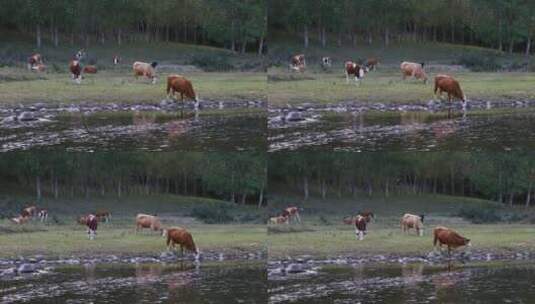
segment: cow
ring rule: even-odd
[[[402,232],[410,232],[410,229],[415,229],[417,235],[422,236],[423,236],[424,230],[423,221],[424,223],[424,215],[415,215],[407,213],[402,216],[400,223],[400,225]]]
[[[86,65],[88,66],[84,66],[82,71],[83,71],[84,75],[85,73],[90,74],[96,74],[97,72],[97,67],[93,65]]]
[[[113,63],[114,65],[118,65],[120,63],[121,59],[118,55],[114,55],[113,59]]]
[[[448,100],[451,105],[453,98],[458,99],[462,101],[463,110],[467,109],[466,108],[466,97],[463,92],[460,86],[459,82],[449,75],[440,74],[435,77],[435,81],[434,94],[437,95],[437,91],[440,98],[445,91],[448,95]],[[450,106],[449,113],[451,113],[451,108]]]
[[[358,215],[355,219],[355,233],[358,241],[359,240],[363,240],[367,230],[366,231],[367,223],[367,218],[360,215]]]
[[[270,224],[289,224],[289,217],[280,215],[282,216],[271,217],[269,221]]]
[[[175,74],[167,76],[167,87],[166,91],[169,98],[174,98],[176,93],[180,93],[182,105],[182,111],[184,104],[184,97],[195,101],[195,109],[198,109],[199,104],[199,99],[194,90],[191,82],[183,76]]]
[[[155,70],[158,64],[157,62],[147,63],[137,61],[133,63],[133,67],[134,75],[137,80],[138,76],[146,77],[152,80],[152,84],[155,84],[157,79],[156,72]]]
[[[288,207],[282,211],[281,215],[280,216],[286,217],[288,218],[288,222],[291,223],[292,219],[293,218],[295,222],[300,223],[301,223],[301,221],[299,213],[299,209],[300,208],[296,207],[291,206],[293,207]]]
[[[77,223],[81,225],[87,225],[87,215],[83,215],[77,218]]]
[[[167,244],[169,250],[174,249],[176,244],[180,245],[181,253],[184,256],[184,249],[191,252],[195,253],[195,259],[198,260],[200,256],[200,249],[196,246],[192,236],[190,232],[183,228],[179,227],[171,227],[165,231],[167,238],[166,244]]]
[[[31,70],[39,72],[43,72],[46,71],[47,68],[46,65],[42,64],[43,63],[39,63],[35,65],[31,68]]]
[[[343,223],[347,225],[353,225],[355,221],[355,217],[353,216],[347,216],[343,218]]]
[[[433,229],[433,233],[434,237],[433,244],[436,247],[438,243],[439,248],[442,248],[442,245],[447,245],[448,249],[448,254],[451,255],[451,249],[455,249],[462,246],[471,246],[470,239],[465,238],[455,231],[445,227],[439,226]]]
[[[84,49],[80,49],[74,56],[74,59],[80,61],[81,61],[86,58],[86,53]]]
[[[25,207],[21,212],[21,216],[24,217],[32,218],[37,215],[38,211],[38,209],[36,206],[32,205],[32,206]]]
[[[355,82],[358,86],[360,84],[360,80],[364,77],[365,73],[368,72],[367,68],[360,65],[352,61],[346,61],[345,64],[345,69],[346,83],[349,84],[349,79],[350,75],[354,75]]]
[[[362,210],[364,211],[359,211],[358,214],[359,215],[365,218],[367,223],[371,222],[372,219],[375,219],[375,217],[374,213],[370,210]]]
[[[371,70],[375,71],[379,63],[378,59],[373,57],[372,58],[368,58],[365,65],[371,72]]]
[[[291,57],[290,62],[289,68],[293,71],[304,72],[304,71],[306,67],[305,55],[303,54],[299,54]]]
[[[111,221],[111,216],[112,218],[111,212],[110,212],[107,210],[97,210],[99,211],[95,212],[95,215],[100,222],[107,222]]]
[[[403,80],[405,80],[407,76],[408,77],[413,77],[416,79],[425,81],[424,82],[424,84],[427,84],[428,77],[427,76],[424,69],[424,63],[420,63],[406,62],[406,61],[401,63],[400,67],[402,74]]]
[[[141,229],[147,228],[151,230],[160,232],[163,235],[165,232],[159,219],[157,215],[138,214],[136,217],[136,233]]]
[[[88,229],[87,234],[88,232],[88,238],[93,241],[96,235],[96,231],[98,227],[98,220],[96,216],[92,214],[90,214],[85,217],[86,219],[86,225]]]
[[[28,66],[28,70],[32,70],[36,69],[34,67],[40,64],[43,64],[43,62],[41,54],[37,53],[36,53],[27,58],[27,62]]]
[[[330,57],[322,57],[321,65],[324,70],[329,69],[332,65],[332,61]]]
[[[9,219],[14,223],[20,225],[27,223],[30,219],[30,217],[28,216],[20,215],[16,217]]]
[[[69,62],[69,69],[71,73],[71,77],[76,83],[80,84],[82,79],[82,68],[79,60],[75,59],[74,59]]]
[[[48,217],[48,210],[46,209],[40,209],[37,214],[38,217],[41,222],[43,222],[47,221]]]

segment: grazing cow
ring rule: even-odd
[[[82,68],[79,60],[74,59],[70,61],[69,65],[69,69],[71,73],[71,78],[75,80],[76,83],[80,84],[82,79]]]
[[[423,80],[425,85],[427,82],[428,78],[424,70],[424,63],[402,62],[400,66],[401,72],[402,72],[403,80],[405,80],[407,76],[408,77],[413,77],[419,80]]]
[[[291,223],[292,218],[296,219],[293,221],[300,223],[301,223],[299,212],[299,208],[297,207],[288,207],[282,211],[281,216],[286,217],[288,218],[288,222]]]
[[[358,215],[359,215],[365,218],[367,223],[371,222],[372,219],[375,219],[375,217],[374,213],[370,210],[362,210],[364,211],[359,211]]]
[[[355,219],[355,233],[358,240],[363,240],[367,230],[366,231],[367,222],[367,218],[360,215],[358,215]]]
[[[96,235],[96,231],[98,227],[98,220],[96,216],[92,214],[90,214],[86,216],[86,225],[88,229],[88,237],[91,241],[92,240],[94,239]]]
[[[84,49],[80,49],[74,56],[74,59],[80,61],[81,61],[86,57],[86,53]]]
[[[27,59],[28,66],[28,70],[33,70],[36,68],[34,68],[35,66],[43,63],[41,54],[37,53],[35,53]]]
[[[48,217],[48,210],[46,209],[40,209],[37,214],[37,217],[38,215],[40,221],[43,222],[47,221]]]
[[[47,71],[46,70],[47,66],[41,63],[39,63],[30,68],[34,71],[41,72]]]
[[[440,74],[435,77],[435,81],[434,94],[437,95],[437,90],[440,97],[443,92],[447,92],[448,96],[448,100],[451,105],[453,97],[462,101],[463,109],[467,108],[466,107],[466,97],[463,92],[460,86],[459,82],[449,75]],[[451,108],[448,110],[451,111]]]
[[[167,87],[166,91],[169,98],[174,98],[176,93],[180,93],[182,104],[184,107],[184,96],[189,99],[195,101],[195,107],[197,110],[198,106],[199,99],[194,90],[191,81],[180,75],[173,74],[168,76],[167,81]]]
[[[424,215],[416,215],[410,214],[406,213],[408,214],[404,214],[400,222],[400,224],[402,232],[409,232],[411,231],[409,230],[414,228],[418,236],[423,236],[424,230],[423,221],[424,223]]]
[[[166,242],[169,250],[174,249],[176,244],[180,245],[181,253],[184,256],[184,249],[191,252],[195,253],[195,259],[198,260],[200,256],[200,252],[199,248],[195,244],[193,238],[190,232],[183,228],[179,227],[172,227],[166,230],[167,240]]]
[[[114,55],[113,59],[113,63],[114,65],[118,65],[120,63],[121,59],[118,55]]]
[[[92,74],[96,74],[97,72],[97,67],[93,65],[86,65],[88,66],[84,66],[83,71],[83,73]]]
[[[330,57],[322,57],[321,65],[323,69],[327,69],[331,67],[332,65],[332,61]]]
[[[152,62],[151,64],[137,61],[133,63],[133,67],[134,75],[137,80],[138,76],[146,77],[152,80],[152,84],[155,84],[157,79],[155,69],[158,64],[157,62]]]
[[[97,210],[99,211],[95,212],[95,215],[99,221],[103,222],[107,222],[111,221],[111,216],[112,218],[111,212],[110,212],[107,210]]]
[[[136,217],[136,233],[141,229],[147,228],[151,230],[160,232],[163,235],[165,232],[158,217],[159,216],[143,214],[138,214]]]
[[[30,219],[30,217],[28,216],[20,215],[16,217],[9,219],[14,223],[20,225],[27,223]]]
[[[38,211],[37,207],[33,205],[31,206],[29,206],[23,209],[21,213],[21,216],[24,217],[32,218],[37,215]]]
[[[455,231],[451,229],[445,227],[437,226],[433,231],[434,239],[432,244],[436,247],[438,243],[440,249],[443,245],[447,245],[448,249],[448,254],[451,255],[451,249],[455,249],[462,246],[471,246],[470,240],[462,236]]]
[[[368,72],[367,68],[363,67],[356,63],[351,61],[346,61],[345,63],[345,67],[346,83],[350,84],[349,83],[349,79],[350,75],[354,75],[355,82],[358,86],[360,84],[360,80],[364,77],[365,73]]]
[[[270,224],[289,224],[289,217],[280,215],[282,216],[271,217],[269,221]]]
[[[299,54],[292,57],[291,57],[289,66],[290,70],[301,72],[305,72],[304,71],[306,67],[305,55],[303,54]]]
[[[368,58],[366,62],[366,67],[370,70],[371,70],[375,71],[379,63],[378,59],[373,57],[372,58]]]

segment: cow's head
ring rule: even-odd
[[[157,68],[156,67],[158,64],[159,63],[155,61],[151,63],[151,65],[153,68]]]
[[[168,231],[167,229],[163,228],[161,230],[161,236],[163,237],[167,237]]]
[[[424,219],[425,215],[424,214],[420,214],[422,215],[419,215],[421,222],[424,223]]]
[[[465,241],[465,245],[469,247],[471,246],[471,242],[470,239],[465,238],[464,241]]]

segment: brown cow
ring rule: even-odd
[[[137,80],[138,76],[146,77],[152,80],[152,84],[156,83],[157,78],[155,70],[158,63],[156,62],[152,62],[151,64],[137,61],[133,63],[133,67],[134,75]]]
[[[423,236],[424,230],[423,221],[424,223],[424,215],[418,215],[408,214],[408,213],[403,215],[401,219],[400,224],[402,232],[410,232],[410,229],[414,228],[418,236]]]
[[[402,72],[403,80],[405,80],[407,76],[408,77],[413,77],[419,80],[424,80],[424,84],[426,84],[428,78],[424,70],[424,63],[402,62],[400,66],[401,72]]]
[[[290,70],[301,72],[305,72],[304,71],[306,67],[305,55],[303,54],[293,55],[290,61],[290,65],[289,66]]]
[[[174,98],[176,93],[180,93],[181,98],[182,106],[184,106],[184,96],[189,99],[195,101],[195,107],[197,110],[198,106],[199,99],[194,90],[191,82],[183,76],[174,74],[168,76],[167,81],[167,87],[166,91],[169,98]]]
[[[375,71],[379,63],[378,59],[373,57],[372,58],[368,58],[365,65],[370,70],[371,70]]]
[[[363,216],[366,220],[367,223],[371,222],[372,219],[375,219],[375,217],[374,213],[370,210],[362,210],[364,211],[359,211],[358,215]]]
[[[136,233],[141,229],[147,228],[151,230],[160,232],[163,235],[165,232],[159,219],[158,216],[152,215],[142,214],[138,214],[136,217]]]
[[[301,221],[299,213],[299,208],[297,207],[291,206],[293,207],[288,207],[282,211],[281,216],[286,217],[288,218],[288,222],[291,223],[292,218],[296,219],[293,221],[300,223],[301,223]]]
[[[470,240],[462,236],[455,231],[451,229],[445,227],[437,226],[433,231],[434,237],[433,244],[436,248],[438,242],[439,248],[443,245],[447,245],[448,249],[448,254],[451,255],[451,249],[455,249],[462,246],[471,246]]]
[[[24,217],[32,218],[37,215],[38,211],[37,207],[34,205],[32,205],[24,208],[21,213],[21,216]]]
[[[270,224],[289,224],[289,217],[280,215],[282,216],[271,217],[269,221]]]
[[[83,73],[92,74],[96,74],[97,72],[97,67],[92,65],[86,65],[88,66],[84,66],[83,71]]]
[[[97,210],[99,211],[95,212],[95,215],[99,221],[104,222],[109,222],[111,219],[111,212],[110,212],[107,210]]]
[[[440,74],[435,77],[435,81],[434,94],[437,95],[437,90],[440,97],[443,92],[447,92],[448,96],[448,100],[451,106],[453,98],[458,99],[462,101],[463,109],[466,109],[466,97],[463,92],[460,86],[459,82],[449,75]],[[451,111],[451,108],[448,110]]]
[[[352,61],[346,61],[345,64],[345,69],[346,83],[349,84],[349,79],[350,75],[354,75],[355,82],[358,86],[360,84],[360,80],[364,77],[365,73],[369,71],[368,70],[367,67],[363,67],[360,65]]]
[[[34,66],[41,64],[43,64],[42,58],[41,54],[37,53],[36,53],[29,57],[28,58],[27,62],[28,64],[28,70],[30,70],[34,69]]]
[[[16,217],[9,219],[14,223],[20,225],[27,223],[30,219],[30,217],[28,216],[20,215]]]
[[[198,260],[200,256],[200,250],[195,244],[191,234],[186,229],[179,227],[172,227],[168,229],[165,232],[167,236],[167,245],[170,250],[174,249],[176,244],[180,245],[181,253],[184,256],[184,249],[195,253],[195,259]]]
[[[75,80],[76,83],[80,84],[82,79],[82,68],[79,60],[74,59],[69,62],[69,70],[71,73],[71,78]]]
[[[358,215],[355,219],[355,233],[358,241],[359,240],[363,240],[367,230],[366,231],[367,225],[367,218],[360,215]]]

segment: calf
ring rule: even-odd
[[[138,76],[146,77],[152,80],[152,84],[155,84],[157,79],[155,69],[158,64],[157,62],[152,62],[151,64],[137,61],[133,63],[133,67],[134,75],[137,80]]]
[[[360,215],[358,215],[355,219],[355,233],[358,240],[363,240],[366,233],[367,223],[367,219],[364,217]]]
[[[424,63],[402,62],[400,66],[400,67],[402,74],[403,80],[405,80],[407,76],[408,77],[414,77],[414,78],[419,80],[423,80],[425,85],[427,82],[427,76],[424,70]]]
[[[330,57],[322,57],[321,65],[323,69],[327,69],[331,67],[332,65],[332,61]]]
[[[20,225],[27,223],[30,219],[30,217],[28,216],[20,215],[16,217],[9,219],[14,223]]]
[[[304,54],[297,54],[299,55],[292,56],[290,60],[290,66],[289,64],[290,70],[301,72],[305,72],[304,71],[306,67],[305,56]]]
[[[196,246],[194,241],[190,232],[183,228],[177,227],[173,227],[166,230],[167,240],[167,245],[169,250],[174,249],[176,244],[180,245],[181,253],[184,256],[184,249],[191,252],[195,253],[195,259],[198,260],[200,256],[200,249]]]
[[[466,109],[466,97],[463,92],[460,86],[459,82],[449,75],[440,74],[435,77],[435,81],[434,94],[437,95],[437,90],[440,97],[443,92],[447,92],[448,96],[448,100],[451,106],[453,98],[458,99],[462,101],[463,110]],[[449,112],[451,112],[451,108],[450,106]]]
[[[158,217],[159,216],[143,214],[138,214],[136,217],[136,234],[140,229],[144,229],[147,228],[151,230],[160,232],[163,236],[164,232],[161,223]]]
[[[96,74],[97,72],[97,67],[92,65],[86,65],[88,66],[84,66],[83,71],[82,69],[83,73],[92,74]]]
[[[451,229],[444,227],[439,226],[434,229],[433,232],[434,237],[433,244],[436,247],[438,243],[440,249],[443,245],[447,245],[448,249],[448,254],[451,255],[451,249],[455,249],[462,246],[471,246],[470,239],[465,238],[455,231]]]
[[[297,207],[288,207],[282,211],[281,215],[282,217],[286,217],[288,218],[288,222],[291,223],[292,217],[296,223],[301,223],[299,212],[299,208]]]
[[[31,206],[29,206],[23,209],[21,213],[21,216],[24,217],[32,218],[37,215],[38,211],[37,207],[33,205]]]
[[[80,84],[82,79],[82,68],[79,60],[74,59],[69,62],[69,69],[71,73],[71,77],[76,83]]]
[[[417,215],[409,214],[407,213],[402,216],[400,223],[401,228],[402,232],[410,232],[410,229],[415,229],[417,235],[422,236],[423,236],[424,230],[423,221],[424,223],[424,215]]]
[[[176,93],[180,93],[181,98],[182,106],[184,106],[184,97],[195,101],[195,108],[198,108],[199,99],[194,90],[191,82],[183,76],[174,74],[168,76],[167,81],[167,87],[166,91],[169,98],[174,98]]]
[[[96,216],[92,214],[88,214],[90,215],[86,216],[86,225],[88,229],[87,234],[88,232],[88,237],[91,241],[92,240],[94,239],[96,235],[96,231],[98,227],[98,220]]]
[[[368,58],[366,62],[366,67],[370,70],[371,70],[375,71],[379,63],[378,59],[373,57],[372,58]]]
[[[282,216],[271,217],[269,221],[270,224],[289,224],[289,217],[280,215]]]
[[[35,66],[43,63],[41,54],[37,53],[36,53],[27,58],[27,62],[28,66],[28,70],[33,70]]]
[[[351,61],[347,61],[346,63],[345,61],[345,67],[346,83],[349,84],[349,79],[350,75],[354,75],[355,82],[358,86],[360,83],[360,81],[364,76],[367,71],[367,68],[363,67],[356,63]]]

